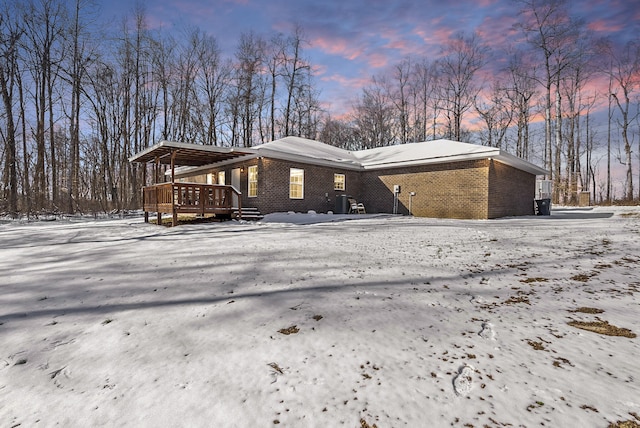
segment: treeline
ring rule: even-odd
[[[304,54],[309,42],[299,26],[287,34],[241,33],[234,54],[225,57],[213,35],[194,27],[176,34],[148,28],[145,9],[137,7],[114,28],[100,29],[96,8],[84,0],[2,1],[0,15],[0,160],[1,174],[0,211],[14,216],[20,213],[109,211],[139,208],[144,166],[128,163],[128,157],[162,139],[220,146],[252,146],[289,135],[313,138],[352,150],[440,138],[477,142],[502,148],[547,167],[554,184],[556,201],[571,202],[578,189],[589,190],[601,200],[613,199],[611,176],[602,181],[600,152],[607,155],[607,171],[617,160],[626,164],[624,198],[633,199],[632,135],[637,123],[637,95],[640,64],[638,44],[631,41],[622,48],[592,37],[585,23],[571,18],[564,0],[526,0],[513,5],[520,10],[519,23],[514,32],[518,41],[503,51],[492,50],[477,34],[458,33],[445,44],[436,58],[407,58],[384,74],[376,75],[353,103],[352,113],[336,119],[323,109],[311,64]],[[594,132],[593,111],[608,106],[608,136]],[[592,82],[605,80],[609,85],[605,93],[594,92]],[[532,122],[544,116],[544,132],[535,132]],[[623,150],[619,157],[611,138],[621,138]]]

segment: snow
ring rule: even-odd
[[[295,427],[344,426],[412,427],[417,426],[601,426],[636,419],[640,409],[639,338],[603,335],[568,325],[568,321],[603,321],[639,334],[640,207],[558,208],[549,216],[475,221],[384,216],[281,213],[267,216],[263,221],[196,224],[167,228],[144,223],[140,218],[108,220],[60,220],[44,222],[7,222],[0,225],[0,419],[2,426],[291,426]],[[600,309],[602,313],[589,313],[582,308]]]

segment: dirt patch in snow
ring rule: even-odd
[[[569,310],[569,312],[576,313],[598,314],[600,314],[604,312],[604,310],[596,308],[586,307],[581,307],[573,310]]]
[[[360,427],[363,428],[377,428],[377,426],[375,423],[372,425],[368,424],[364,418],[361,418],[360,421]]]
[[[277,331],[280,333],[286,335],[295,334],[299,332],[300,331],[295,324],[293,326],[286,328],[284,328]]]
[[[525,283],[545,282],[548,282],[548,278],[540,277],[530,277],[532,278],[528,278],[520,280],[520,282]]]
[[[629,329],[617,327],[608,323],[607,321],[598,320],[598,321],[589,322],[577,321],[572,321],[568,322],[569,325],[577,328],[593,332],[604,335],[613,336],[617,336],[631,338],[635,338],[637,335],[630,330]]]
[[[634,417],[635,421],[634,420],[622,421],[618,421],[614,423],[610,423],[608,427],[609,428],[640,428],[640,424],[636,421],[640,421],[640,417],[637,413],[633,412],[629,412],[630,415]]]

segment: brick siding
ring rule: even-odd
[[[286,211],[305,212],[312,210],[323,213],[335,210],[335,203],[337,195],[357,193],[360,186],[360,177],[359,172],[337,168],[325,167],[266,158],[262,158],[228,165],[223,168],[213,169],[207,172],[216,174],[220,171],[225,171],[225,184],[231,184],[231,170],[237,168],[243,168],[241,175],[240,190],[243,195],[242,206],[247,207],[255,207],[263,214]],[[304,170],[304,199],[289,199],[290,168],[298,168]],[[254,165],[258,165],[258,195],[254,197],[248,197],[248,182],[247,167]],[[334,174],[345,174],[345,190],[334,190]],[[185,180],[206,183],[206,174],[184,178]]]
[[[479,160],[411,167],[386,170],[368,171],[363,174],[363,200],[368,212],[393,212],[394,185],[401,185],[401,191],[398,200],[398,214],[409,214],[410,204],[412,214],[416,216],[444,218],[487,218],[487,202],[488,180],[487,161]],[[415,196],[411,197],[409,192],[415,192]]]
[[[312,210],[319,212],[335,211],[336,196],[346,194],[363,203],[368,213],[392,213],[394,202],[393,185],[401,185],[398,201],[398,214],[409,214],[409,207],[414,216],[445,218],[480,219],[533,214],[533,202],[535,190],[535,176],[499,162],[486,159],[391,169],[356,171],[264,158],[228,165],[221,169],[212,169],[206,173],[216,173],[221,170],[226,172],[226,184],[231,184],[231,169],[242,168],[240,190],[243,195],[243,207],[257,207],[263,214],[286,211],[306,212]],[[304,169],[304,199],[289,199],[289,180],[290,168]],[[247,166],[258,165],[258,197],[248,198]],[[334,173],[345,174],[346,184],[344,191],[334,191]],[[206,183],[206,174],[184,178],[185,180]],[[410,192],[415,192],[415,196],[410,197]]]
[[[534,215],[535,184],[536,176],[496,161],[491,161],[489,169],[489,195],[488,218],[496,218],[508,216]]]

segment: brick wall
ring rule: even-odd
[[[418,216],[444,218],[487,218],[488,184],[488,160],[460,162],[428,165],[406,168],[370,171],[364,172],[362,180],[364,193],[361,198],[368,212],[393,212],[393,185],[401,185],[401,191],[399,195],[398,214],[408,214],[410,205],[413,215]],[[410,192],[415,192],[415,196],[410,197]]]
[[[337,195],[348,193],[353,189],[359,188],[359,173],[340,169],[264,158],[260,160],[258,191],[259,197],[247,203],[258,207],[261,212],[265,213],[285,211],[305,212],[312,210],[319,212],[333,211],[335,207],[335,200]],[[296,168],[304,170],[304,199],[289,199],[290,168]],[[346,181],[345,186],[345,191],[334,191],[334,173],[345,174]]]
[[[243,197],[242,203],[244,207],[256,207],[263,214],[286,211],[305,212],[312,210],[322,213],[335,210],[336,195],[358,193],[360,179],[359,172],[273,159],[262,158],[228,165],[223,168],[213,169],[197,176],[186,177],[185,181],[206,183],[206,174],[225,171],[225,183],[231,185],[231,169],[242,168],[240,187]],[[304,169],[304,199],[289,199],[290,168]],[[254,165],[258,165],[258,197],[248,197],[248,180],[247,167]],[[345,191],[334,190],[334,173],[345,175]]]
[[[535,184],[536,176],[496,161],[491,161],[489,169],[489,201],[488,218],[495,218],[509,216],[534,215]]]
[[[243,195],[243,207],[257,207],[263,214],[286,211],[306,212],[312,210],[323,212],[335,210],[336,195],[346,194],[363,203],[368,213],[392,213],[394,204],[393,186],[398,185],[402,186],[398,201],[398,214],[409,214],[409,207],[414,216],[444,218],[482,219],[516,215],[533,215],[533,202],[535,191],[535,176],[496,161],[484,160],[469,161],[402,168],[359,172],[272,159],[263,158],[229,165],[209,172],[217,174],[221,169],[226,172],[226,184],[231,184],[231,169],[242,168],[240,190]],[[290,168],[304,169],[304,199],[289,199],[289,178]],[[258,196],[249,198],[247,168],[252,165],[258,165]],[[346,174],[346,190],[334,191],[334,173]],[[184,178],[190,181],[206,183],[206,174]],[[416,196],[410,197],[410,192],[415,192]]]

